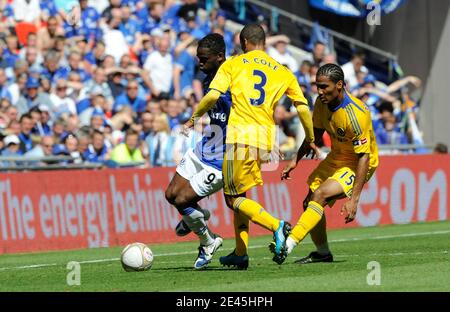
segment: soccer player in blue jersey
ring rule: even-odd
[[[176,229],[177,235],[182,236],[186,235],[192,231],[199,237],[200,243],[198,256],[194,264],[194,269],[201,269],[207,267],[218,248],[222,245],[223,239],[209,230],[206,222],[209,217],[209,212],[200,208],[198,202],[205,197],[217,192],[223,187],[222,166],[225,143],[225,133],[231,105],[231,93],[225,92],[217,101],[215,105],[208,113],[211,123],[205,131],[205,135],[195,148],[187,151],[177,167],[176,172],[166,191],[166,199],[177,208],[182,217],[182,221],[178,224]],[[203,88],[206,94],[209,90],[209,85],[221,64],[225,61],[225,44],[222,35],[213,33],[206,36],[199,41],[197,51],[200,69],[207,75],[203,82]]]

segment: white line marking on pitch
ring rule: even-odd
[[[418,255],[439,254],[448,254],[448,250],[442,250],[444,251],[439,251],[419,252],[408,252],[388,253],[375,253],[360,255],[362,254],[338,254],[334,255],[335,258],[339,258],[358,257],[363,257],[384,256],[399,256],[414,255]],[[263,257],[263,259],[273,259],[270,257]]]
[[[369,237],[361,237],[337,239],[328,241],[331,243],[348,242],[366,240],[378,240],[396,238],[407,237],[411,237],[433,235],[439,235],[446,234],[450,233],[450,230],[446,230],[444,231],[424,232],[401,234],[392,235],[388,235]],[[0,271],[13,270],[27,269],[47,267],[62,265],[65,264],[52,263],[47,264],[42,264],[28,265],[13,267],[6,267],[0,268]],[[110,258],[108,259],[102,259],[92,260],[78,261],[78,263],[83,264],[98,263],[119,261],[121,258]],[[183,252],[163,253],[154,255],[155,257],[168,256],[175,256],[189,254],[196,254],[198,251],[185,251]],[[267,247],[267,245],[255,245],[248,247],[252,249],[263,248]],[[406,255],[402,253],[396,253],[394,254],[386,254],[389,255],[395,256],[398,255]],[[222,249],[222,251],[227,250],[232,250],[235,248],[230,248],[226,249]],[[312,244],[312,242],[305,242],[302,244]],[[356,256],[354,255],[339,255],[342,256]],[[443,251],[442,253],[446,254],[448,251]]]

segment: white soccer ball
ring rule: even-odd
[[[121,254],[121,261],[123,269],[128,272],[133,271],[142,271],[149,270],[153,263],[153,254],[150,248],[142,243],[136,242],[126,246],[123,250]]]

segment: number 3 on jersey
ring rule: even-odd
[[[267,82],[267,78],[264,72],[263,72],[259,70],[254,70],[253,72],[253,76],[257,76],[261,78],[261,80],[259,83],[255,83],[254,85],[254,89],[258,91],[259,91],[260,95],[259,98],[255,99],[251,98],[250,100],[250,104],[254,106],[258,106],[262,105],[265,101],[265,93],[264,86],[265,86]]]

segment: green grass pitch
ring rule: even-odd
[[[202,271],[194,271],[192,267],[197,254],[197,242],[191,242],[171,244],[153,244],[141,238],[153,251],[155,257],[152,269],[144,272],[124,272],[118,259],[122,248],[118,247],[56,252],[7,255],[0,256],[0,291],[172,291],[176,292],[187,291],[201,292],[208,291],[405,291],[450,291],[450,222],[441,222],[423,223],[337,230],[329,232],[330,245],[335,257],[335,263],[327,263],[303,265],[294,264],[294,260],[308,253],[314,248],[309,238],[296,248],[283,265],[279,266],[272,261],[267,247],[271,236],[254,237],[250,239],[250,267],[246,272],[223,267],[219,264],[218,258],[229,253],[234,248],[234,239],[227,239],[207,269]],[[71,261],[79,261],[81,269],[81,286],[68,286],[66,280],[69,271],[66,264]],[[372,261],[378,261],[380,268],[380,285],[368,285],[367,277],[373,270],[367,264]]]

